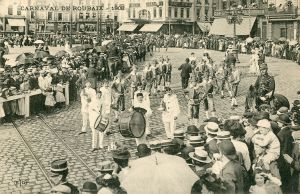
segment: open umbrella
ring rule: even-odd
[[[295,40],[293,40],[289,42],[289,45],[293,45],[292,46],[297,44],[299,43]]]
[[[282,42],[286,41],[286,38],[284,37],[280,37],[278,40]]]
[[[254,36],[253,41],[258,42],[262,39],[259,37],[255,37]]]
[[[58,51],[55,55],[55,56],[60,57],[62,57],[68,55],[68,53],[66,51],[62,50],[60,51]]]
[[[70,51],[75,52],[79,52],[86,49],[82,46],[77,46],[70,49],[72,50]]]
[[[247,44],[248,43],[249,43],[253,42],[253,38],[249,37],[246,39]]]
[[[34,53],[33,58],[37,58],[42,59],[49,56],[49,53],[48,53],[44,51],[38,51]]]
[[[33,54],[31,53],[22,53],[24,54],[19,54],[21,55],[17,56],[15,61],[19,62],[17,63],[18,65],[25,64],[29,64],[34,62]]]
[[[104,40],[101,45],[103,46],[107,45],[113,41],[114,40]]]
[[[33,43],[36,44],[43,44],[45,42],[41,40],[37,40]]]
[[[199,178],[197,176],[190,168],[187,164],[185,160],[177,156],[170,155],[159,153],[154,153],[153,155],[138,159],[130,163],[130,168],[126,174],[121,172],[120,176],[121,186],[129,193],[134,193],[151,194],[155,193],[172,194],[190,193],[193,185]]]
[[[93,47],[93,46],[89,44],[85,44],[81,46],[86,50],[87,49],[92,49]]]

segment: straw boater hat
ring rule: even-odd
[[[204,128],[207,134],[217,135],[218,131],[219,131],[219,127],[218,124],[217,124],[213,122],[208,122],[206,126]]]
[[[174,131],[174,138],[180,138],[180,139],[184,138],[184,130],[180,129],[178,129]]]
[[[112,173],[114,169],[114,163],[111,161],[104,161],[100,163],[99,164],[100,168],[96,169],[98,171],[102,173]]]
[[[230,140],[231,138],[230,132],[228,131],[222,131],[218,132],[218,133],[216,137],[217,140]]]
[[[195,151],[190,153],[189,152],[189,157],[193,159],[191,160],[193,160],[203,163],[211,163],[212,161],[209,157],[207,152],[204,149],[200,148],[195,148]]]
[[[205,144],[205,142],[201,136],[199,135],[197,136],[190,136],[188,140],[188,143],[193,146],[196,147],[197,147],[201,146]]]

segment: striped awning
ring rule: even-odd
[[[197,24],[202,32],[209,32],[211,28],[211,24],[209,23],[205,23],[197,22]]]
[[[25,22],[24,19],[7,19],[9,25],[12,26],[25,26]]]
[[[226,18],[216,18],[213,23],[209,33],[211,35],[222,35],[228,37],[233,37],[234,32],[233,34],[234,29],[233,24],[228,24]],[[243,17],[242,23],[240,24],[236,24],[236,35],[239,36],[243,36],[250,35],[250,33],[253,27],[256,17]]]
[[[116,30],[119,31],[124,31],[131,32],[135,30],[138,26],[138,24],[123,24]]]
[[[162,24],[146,24],[138,31],[143,32],[156,32],[164,25]]]

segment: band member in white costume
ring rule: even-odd
[[[152,114],[152,111],[150,107],[150,103],[149,103],[146,101],[145,101],[143,93],[138,93],[137,95],[137,99],[138,100],[134,101],[133,108],[141,108],[146,110],[146,113],[144,114],[146,122],[146,131],[143,136],[139,138],[135,138],[136,140],[137,145],[142,144],[147,144],[146,136],[150,134],[149,123],[149,119]]]
[[[105,81],[103,85],[100,89],[101,97],[101,113],[102,117],[108,118],[110,121],[111,116],[111,112],[112,98],[112,91],[108,81]],[[111,122],[109,122],[108,126],[105,132],[106,134],[110,134],[110,132]]]
[[[92,88],[91,87],[91,83],[87,81],[85,84],[85,88],[83,89],[82,90],[80,94],[81,98],[81,103],[82,121],[82,128],[80,133],[79,131],[79,135],[82,134],[86,133],[88,123],[89,119],[89,107],[92,99],[95,98],[96,98],[96,91]]]
[[[174,138],[174,132],[176,128],[176,122],[177,118],[180,113],[180,109],[178,99],[176,94],[173,94],[170,87],[166,87],[166,93],[161,103],[161,109],[163,110],[162,117],[162,121],[163,121],[167,137],[167,138],[172,139]]]
[[[102,114],[103,104],[104,104],[103,100],[103,96],[99,92],[97,95],[92,98],[90,103],[89,104],[89,115],[90,127],[92,131],[92,152],[97,151],[95,150],[102,149],[103,147],[103,145],[104,133],[99,131],[95,129],[95,124],[97,117],[98,119],[99,114]]]

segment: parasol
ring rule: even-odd
[[[289,45],[293,45],[292,46],[297,44],[299,43],[295,40],[291,40],[289,43]]]
[[[37,58],[42,59],[49,56],[49,53],[48,53],[44,51],[38,51],[34,53],[33,58]]]
[[[62,57],[68,55],[68,53],[66,51],[62,50],[60,51],[58,51],[55,55],[55,56],[60,57]]]
[[[24,54],[19,54],[21,55],[17,56],[15,61],[19,62],[17,63],[18,65],[25,64],[30,64],[34,62],[33,55],[32,53],[22,53]]]
[[[282,42],[286,41],[286,38],[284,37],[280,37],[278,40]]]
[[[185,160],[177,156],[170,155],[159,153],[153,153],[155,154],[142,158],[138,159],[130,163],[130,167],[128,171],[122,174],[121,170],[120,176],[121,186],[126,189],[127,193],[134,193],[151,194],[155,193],[172,194],[177,194],[190,193],[193,185],[198,179],[197,175],[193,172],[187,164]]]
[[[113,41],[114,40],[104,40],[101,45],[103,46],[107,45]]]
[[[77,46],[70,49],[72,50],[70,51],[75,52],[79,52],[86,49],[82,46]]]
[[[43,44],[45,42],[41,40],[37,40],[33,43],[36,44]]]
[[[249,37],[246,39],[247,44],[248,43],[249,43],[253,42],[253,38]]]

